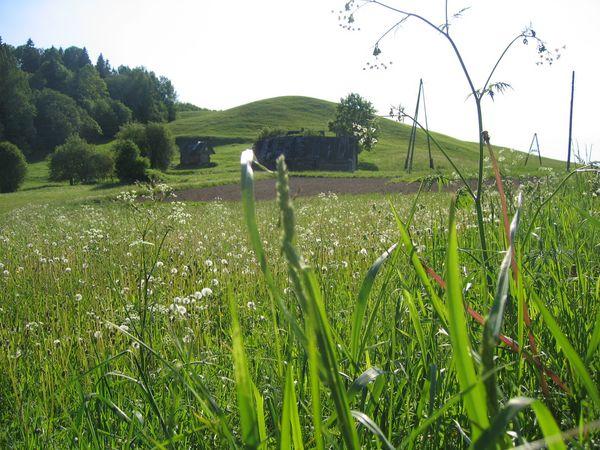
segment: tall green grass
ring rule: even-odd
[[[3,347],[0,357],[5,376],[0,379],[0,444],[4,447],[47,448],[373,448],[506,448],[544,439],[549,448],[597,447],[598,402],[600,257],[598,251],[598,175],[594,172],[576,172],[565,181],[551,177],[516,186],[504,181],[505,198],[489,189],[483,207],[492,274],[482,265],[476,214],[470,206],[439,192],[410,196],[322,197],[295,200],[290,197],[284,160],[278,161],[278,202],[254,202],[252,155],[247,152],[241,165],[242,204],[184,205],[159,201],[169,192],[160,188],[144,193],[150,200],[137,203],[130,194],[111,204],[21,208],[0,219],[0,337]],[[501,201],[514,222],[507,240]],[[528,304],[532,328],[525,326],[522,305]],[[530,329],[540,354],[534,353],[525,334]],[[487,275],[496,279],[495,291],[487,288]],[[547,393],[543,392],[540,376],[547,380]],[[515,200],[521,189],[522,206]]]

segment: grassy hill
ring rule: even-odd
[[[319,131],[328,129],[328,123],[335,115],[336,104],[331,102],[308,97],[286,96],[257,101],[223,111],[193,111],[181,113],[179,118],[170,124],[171,129],[177,137],[213,136],[218,142],[220,138],[235,138],[239,141],[253,142],[262,127],[279,127],[291,130],[303,128]],[[359,169],[353,176],[388,176],[405,178],[403,167],[411,126],[387,119],[379,119],[380,130],[379,142],[373,151],[361,153]],[[467,172],[473,172],[476,168],[478,157],[478,144],[463,141],[437,133],[432,133],[435,138],[448,152],[459,167]],[[520,152],[514,152],[508,149],[498,148],[504,160],[502,165],[514,175],[529,173],[535,168],[533,163],[527,168],[522,167],[524,155]],[[417,135],[414,165],[414,176],[429,172],[427,142],[425,133],[420,131]],[[450,170],[451,166],[432,142],[432,153],[436,167],[443,171]],[[231,156],[227,148],[217,149],[216,162],[226,165]],[[559,167],[560,163],[554,160],[544,159],[544,166]]]
[[[251,145],[263,127],[278,127],[291,130],[301,129],[327,130],[329,121],[333,119],[336,107],[335,103],[307,97],[287,96],[253,102],[223,111],[181,111],[177,120],[168,125],[176,137],[210,137],[215,143],[214,167],[198,169],[179,169],[173,166],[165,175],[166,182],[177,188],[199,187],[238,182],[240,152]],[[406,180],[412,180],[429,173],[426,136],[420,131],[417,136],[413,173],[407,174],[403,168],[411,126],[380,118],[379,142],[373,151],[360,153],[358,170],[352,174],[344,172],[305,172],[296,174],[306,176],[382,177]],[[30,203],[55,203],[105,198],[125,189],[117,183],[70,186],[66,183],[48,182],[48,169],[46,161],[30,164],[27,180],[18,193],[0,195],[0,213]],[[433,132],[436,139],[448,152],[467,177],[475,177],[478,158],[478,147],[476,143],[463,141]],[[523,166],[524,154],[507,149],[497,148],[504,174],[515,176],[538,174],[538,167],[534,159],[527,167]],[[438,149],[432,146],[432,153],[437,170],[449,174],[453,170]],[[555,168],[562,168],[562,163],[544,158],[544,165]]]

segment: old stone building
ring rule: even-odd
[[[211,164],[210,157],[215,153],[213,147],[206,141],[196,140],[192,140],[179,145],[180,149],[180,165],[188,167],[199,167],[208,166]]]
[[[256,142],[254,150],[257,158],[260,163],[271,169],[275,169],[275,162],[278,156],[284,154],[289,169],[294,171],[309,170],[352,171],[357,170],[359,149],[357,141],[354,137],[346,136],[338,137],[316,136],[300,136],[288,135],[267,138]]]

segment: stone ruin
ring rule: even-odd
[[[211,165],[210,159],[211,155],[215,153],[214,149],[207,141],[197,140],[190,140],[190,141],[180,144],[180,165],[188,167],[202,167]]]
[[[356,138],[348,136],[331,137],[321,136],[296,136],[288,133],[288,135],[267,138],[256,142],[254,148],[255,154],[259,162],[271,170],[275,169],[277,157],[283,153],[288,168],[293,171],[314,170],[341,171],[353,171],[357,170],[359,149]]]

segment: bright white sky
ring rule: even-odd
[[[394,62],[388,71],[362,71],[365,62],[372,62],[372,43],[397,17],[374,5],[363,9],[355,18],[360,31],[350,32],[338,27],[337,12],[344,7],[345,0],[47,0],[0,0],[0,34],[4,41],[17,46],[31,37],[38,47],[85,45],[94,61],[101,51],[113,65],[142,65],[172,80],[181,100],[214,109],[224,109],[260,99],[284,95],[303,95],[335,101],[353,91],[371,100],[382,114],[387,114],[390,105],[401,103],[413,111],[419,78],[424,78],[430,128],[467,140],[478,139],[473,102],[465,100],[469,89],[449,45],[439,34],[412,20],[383,42],[381,59]],[[571,71],[576,71],[573,137],[582,151],[593,146],[594,159],[600,159],[599,86],[600,0],[535,0],[471,1],[449,0],[450,13],[469,5],[470,9],[451,29],[477,85],[482,83],[506,43],[531,22],[539,35],[553,48],[567,46],[554,66],[536,66],[537,57],[534,46],[517,45],[505,60],[492,81],[507,81],[515,88],[492,102],[486,99],[484,123],[495,144],[527,150],[534,132],[538,133],[543,155],[566,159]],[[444,16],[444,0],[389,0],[389,4],[420,12],[441,24]]]

